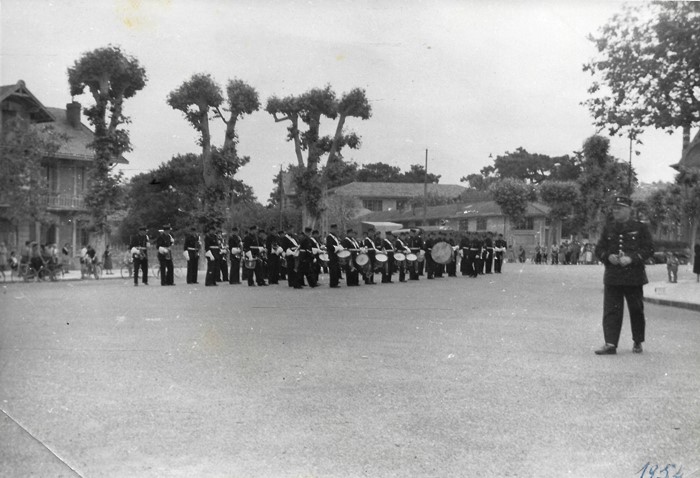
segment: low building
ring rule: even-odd
[[[45,170],[48,189],[48,195],[45,200],[49,219],[45,223],[25,221],[13,226],[3,215],[3,207],[0,203],[0,239],[13,247],[18,247],[26,241],[34,241],[44,244],[55,243],[61,245],[68,243],[76,251],[89,242],[88,226],[90,219],[83,197],[88,189],[88,173],[95,159],[94,151],[88,146],[94,141],[94,134],[81,120],[81,105],[76,102],[68,103],[65,109],[45,106],[31,93],[24,82],[20,80],[17,84],[0,86],[0,99],[3,125],[12,118],[19,117],[26,119],[36,124],[50,124],[55,131],[66,138],[56,153],[42,159],[42,165]],[[119,163],[127,163],[126,159],[120,158]]]
[[[335,196],[350,197],[357,199],[362,208],[372,212],[385,211],[400,211],[410,207],[411,200],[423,197],[425,185],[421,183],[395,183],[373,182],[354,182],[328,190],[327,197],[331,198]],[[427,183],[427,196],[453,201],[458,199],[468,188],[460,185]]]

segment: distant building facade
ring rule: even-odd
[[[26,220],[15,226],[9,222],[2,212],[8,205],[3,205],[0,195],[0,240],[5,241],[8,246],[17,247],[27,241],[34,241],[44,244],[55,243],[61,245],[69,242],[74,252],[89,241],[88,225],[90,218],[83,198],[88,188],[88,174],[95,158],[94,151],[87,146],[94,140],[94,133],[81,122],[81,105],[75,101],[67,104],[65,109],[44,106],[29,90],[24,82],[20,80],[17,84],[0,86],[0,98],[3,129],[7,122],[16,117],[24,118],[36,124],[50,124],[57,133],[64,135],[67,139],[56,153],[42,160],[48,187],[46,202],[49,219],[45,224]],[[122,157],[118,162],[127,163]]]

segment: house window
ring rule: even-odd
[[[380,211],[384,210],[382,209],[383,203],[382,205],[382,200],[363,200],[363,207],[371,211],[378,212],[376,211]]]
[[[396,205],[396,209],[399,211],[403,210],[406,208],[407,202],[404,200],[397,200]]]
[[[478,217],[477,220],[477,231],[483,231],[487,230],[487,218],[483,217]]]
[[[527,217],[523,218],[520,218],[514,225],[514,229],[525,230],[534,230],[534,218],[532,217]]]

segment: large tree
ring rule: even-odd
[[[652,127],[672,132],[679,128],[683,131],[682,154],[689,142],[691,128],[700,122],[700,3],[684,1],[655,1],[650,3],[639,3],[624,7],[622,13],[615,15],[599,32],[597,36],[590,36],[600,55],[582,68],[595,78],[588,91],[591,96],[584,103],[589,109],[597,126],[608,129],[611,135],[618,134],[635,139],[644,128]]]
[[[112,174],[112,168],[125,152],[132,151],[128,131],[123,129],[123,125],[129,123],[129,118],[124,113],[124,102],[145,87],[147,79],[145,70],[136,58],[126,54],[118,47],[111,45],[85,53],[67,70],[71,96],[82,95],[86,88],[92,96],[95,105],[83,109],[87,118],[94,129],[94,140],[91,146],[95,151],[95,160],[90,172],[90,184],[84,200],[92,213],[93,224],[103,240],[108,227],[107,217],[119,207],[121,174]]]
[[[581,197],[578,184],[573,181],[544,181],[538,188],[539,196],[543,203],[550,207],[549,217],[555,225],[554,230],[558,224],[562,224],[562,236],[566,236],[578,232],[575,226],[574,216],[574,212],[580,201]]]
[[[188,122],[193,126],[200,136],[198,141],[202,148],[201,174],[203,179],[204,191],[202,202],[197,219],[201,222],[221,223],[230,218],[230,211],[234,203],[242,198],[237,193],[234,177],[238,170],[251,160],[246,156],[239,156],[237,150],[238,138],[236,130],[237,122],[246,115],[258,110],[260,105],[257,91],[240,79],[228,80],[225,99],[221,88],[209,74],[195,74],[168,95],[167,102],[172,108],[181,111]],[[213,145],[211,135],[210,119],[221,119],[226,126],[223,144],[220,148]]]
[[[24,220],[44,221],[48,218],[46,213],[48,188],[45,169],[42,165],[42,160],[53,155],[65,140],[63,136],[58,134],[51,126],[35,125],[21,118],[14,118],[3,125],[0,146],[0,202],[7,206],[3,214],[16,227]]]
[[[523,219],[527,210],[527,203],[533,199],[533,191],[531,187],[522,180],[510,178],[505,178],[492,184],[489,188],[490,193],[504,214],[511,222],[515,228]]]
[[[328,154],[329,165],[341,157],[342,147],[358,148],[361,140],[355,133],[344,133],[345,118],[352,117],[367,119],[371,116],[371,107],[364,90],[357,88],[345,93],[339,101],[329,84],[323,88],[314,88],[300,95],[281,98],[275,96],[269,97],[265,110],[273,116],[276,122],[289,122],[287,140],[293,142],[297,163],[293,171],[297,193],[302,211],[304,225],[314,225],[321,214],[323,192],[326,186],[323,178],[319,171],[319,167],[324,155]],[[332,120],[339,119],[333,136],[320,136],[321,117]],[[306,159],[302,155],[306,151]]]

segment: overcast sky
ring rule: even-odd
[[[349,119],[345,127],[363,137],[361,150],[343,150],[344,158],[361,164],[384,162],[407,170],[411,164],[424,164],[426,148],[429,152],[429,171],[443,176],[440,182],[458,184],[460,178],[492,163],[492,157],[523,147],[530,152],[558,156],[579,150],[584,140],[595,133],[588,111],[581,105],[591,80],[581,65],[596,54],[586,35],[596,32],[623,4],[612,1],[397,1],[130,0],[0,0],[2,85],[22,80],[45,106],[64,107],[70,99],[66,70],[85,52],[113,43],[138,59],[148,73],[148,86],[126,103],[125,112],[132,120],[129,129],[134,150],[128,156],[127,177],[155,168],[177,154],[202,151],[196,144],[196,133],[180,114],[166,105],[166,95],[195,73],[209,73],[224,87],[229,79],[239,78],[257,89],[263,107],[270,96],[296,95],[329,83],[339,96],[357,86],[365,89],[373,109],[370,120]],[[239,153],[252,159],[237,175],[253,187],[259,200],[265,203],[272,188],[273,177],[280,167],[296,161],[292,144],[285,141],[286,127],[262,110],[239,121]],[[643,135],[644,144],[632,161],[642,181],[672,181],[674,171],[668,166],[679,160],[681,147],[680,131],[672,135],[651,131]],[[629,141],[612,138],[612,155],[629,160]],[[217,125],[212,137],[215,145],[223,144],[223,125]],[[330,133],[336,126],[326,119],[324,131]],[[75,99],[89,105],[89,94]]]

